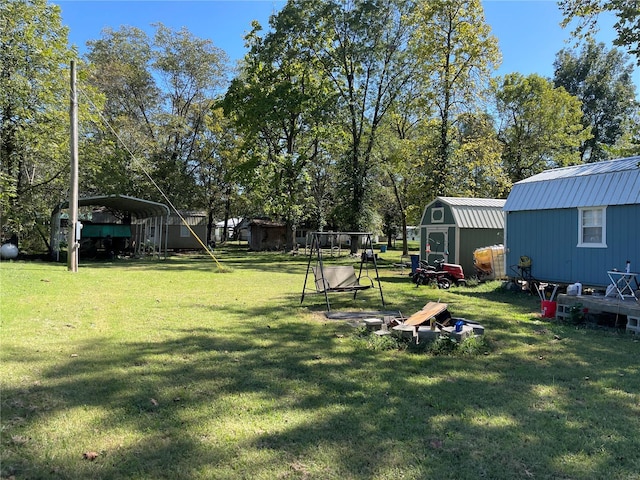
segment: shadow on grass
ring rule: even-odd
[[[497,479],[528,478],[633,478],[640,469],[638,457],[638,368],[624,336],[595,337],[570,329],[557,339],[552,324],[526,328],[511,323],[511,317],[531,313],[531,301],[495,291],[452,289],[444,299],[467,314],[478,305],[492,313],[491,327],[524,348],[475,357],[437,357],[397,352],[378,352],[360,348],[349,336],[349,328],[338,322],[317,322],[299,319],[300,312],[315,311],[317,305],[298,307],[299,297],[286,294],[274,304],[261,306],[228,305],[224,307],[199,306],[198,322],[180,321],[150,341],[115,341],[107,337],[88,338],[72,345],[76,358],[64,353],[3,346],[3,356],[37,369],[37,381],[2,388],[2,476],[21,478],[182,478],[418,478]],[[82,453],[93,449],[100,454],[94,462],[82,459]],[[442,292],[425,290],[419,294],[439,296]],[[409,286],[393,296],[399,298],[410,290]],[[419,306],[423,298],[406,301]],[[61,444],[47,443],[51,437]]]

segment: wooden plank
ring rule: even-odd
[[[443,303],[433,302],[429,302],[420,311],[415,313],[408,318],[404,323],[406,325],[410,325],[415,326],[420,325],[430,319],[443,312],[447,309],[448,305]]]

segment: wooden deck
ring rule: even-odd
[[[619,315],[636,317],[640,317],[640,303],[633,298],[627,299],[600,296],[586,295],[572,295],[560,294],[557,298],[556,318],[561,319],[568,318],[570,308],[576,305],[580,305],[591,313],[600,313],[604,312]]]

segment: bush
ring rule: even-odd
[[[455,353],[458,348],[458,344],[457,340],[447,336],[443,335],[434,341],[427,350],[429,354],[436,355],[451,355]]]
[[[354,332],[353,339],[357,346],[363,349],[377,351],[400,350],[406,349],[406,342],[402,339],[395,335],[377,335],[370,331],[365,327],[357,327]]]
[[[458,354],[465,356],[473,356],[482,355],[486,353],[490,350],[489,346],[484,335],[474,336],[466,338],[458,347]]]
[[[424,353],[436,356],[447,355],[470,356],[482,355],[488,352],[490,348],[484,335],[469,337],[460,342],[446,335],[441,336],[433,342],[423,341],[416,343],[415,339],[408,338],[393,334],[389,335],[377,335],[370,331],[365,327],[359,327],[354,330],[353,340],[359,347],[367,350],[380,351],[396,350],[397,351],[405,351],[416,354]]]

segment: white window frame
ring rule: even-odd
[[[431,223],[434,224],[440,223],[444,223],[445,216],[444,207],[433,207],[431,210]],[[435,218],[434,213],[437,213],[435,212],[440,213],[440,219]]]
[[[601,206],[597,207],[578,207],[578,242],[577,247],[582,248],[607,248],[606,239],[606,206]],[[602,216],[601,229],[602,229],[601,242],[597,243],[585,242],[583,236],[584,231],[583,228],[583,213],[586,211],[597,211],[601,211]]]

